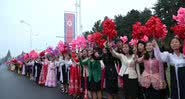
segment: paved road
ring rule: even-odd
[[[6,66],[5,65],[1,65],[0,68],[0,99],[72,99],[71,97],[65,94],[62,94],[59,88],[52,88],[42,87],[36,84],[35,82],[31,81],[27,78],[23,76],[18,76],[16,73],[8,71]]]

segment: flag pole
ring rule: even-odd
[[[76,12],[75,21],[76,22],[75,27],[75,35],[74,33],[75,37],[75,39],[78,35],[78,4],[77,0],[76,1],[76,5],[75,3],[76,10],[75,8]]]
[[[80,34],[81,36],[82,34],[82,27],[83,29],[82,24],[81,11],[81,0],[79,0],[79,19],[80,31],[79,30]]]

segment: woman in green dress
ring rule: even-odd
[[[101,86],[101,66],[99,58],[99,55],[97,50],[91,50],[89,51],[88,52],[89,56],[90,54],[89,58],[86,58],[88,59],[82,61],[80,58],[80,63],[83,67],[83,65],[87,65],[89,77],[88,75],[88,89],[91,93],[92,97],[92,99],[102,99]]]

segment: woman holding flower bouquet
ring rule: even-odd
[[[137,72],[138,74],[139,70],[140,69],[136,68],[135,60],[135,56],[132,51],[130,46],[127,42],[123,44],[123,49],[122,47],[123,53],[124,54],[120,53],[118,53],[110,46],[112,45],[108,45],[111,47],[110,50],[113,56],[119,58],[121,61],[121,66],[122,64],[119,74],[123,79],[124,81],[124,89],[125,95],[125,99],[137,99],[138,91],[138,77]]]
[[[89,53],[90,57],[87,59],[82,61],[80,58],[80,64],[83,65],[87,65],[89,75],[88,80],[88,89],[91,93],[92,97],[92,99],[102,99],[101,86],[101,66],[99,58],[98,60],[99,56],[98,51],[96,50],[93,50],[89,51]]]
[[[166,83],[164,79],[164,74],[163,63],[157,58],[156,57],[154,54],[153,47],[153,43],[150,41],[146,43],[146,48],[145,46],[146,51],[143,57],[142,57],[137,60],[139,63],[143,62],[144,64],[144,69],[143,73],[139,77],[139,81],[144,90],[146,98],[147,99],[163,99],[163,98],[160,93],[162,92],[160,90],[165,88],[166,87]]]
[[[156,41],[154,41],[155,48],[154,50],[155,56],[156,56],[162,61],[167,62],[170,66],[171,82],[171,99],[185,99],[185,93],[184,95],[185,87],[185,81],[184,77],[185,71],[185,60],[184,56],[185,57],[182,53],[182,45],[181,41],[178,37],[174,37],[170,42],[170,46],[172,51],[172,53],[171,53],[167,51],[161,52]]]

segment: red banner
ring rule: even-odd
[[[64,13],[64,35],[65,39],[64,37],[65,42],[69,43],[70,42],[75,38],[75,14],[71,13]]]

